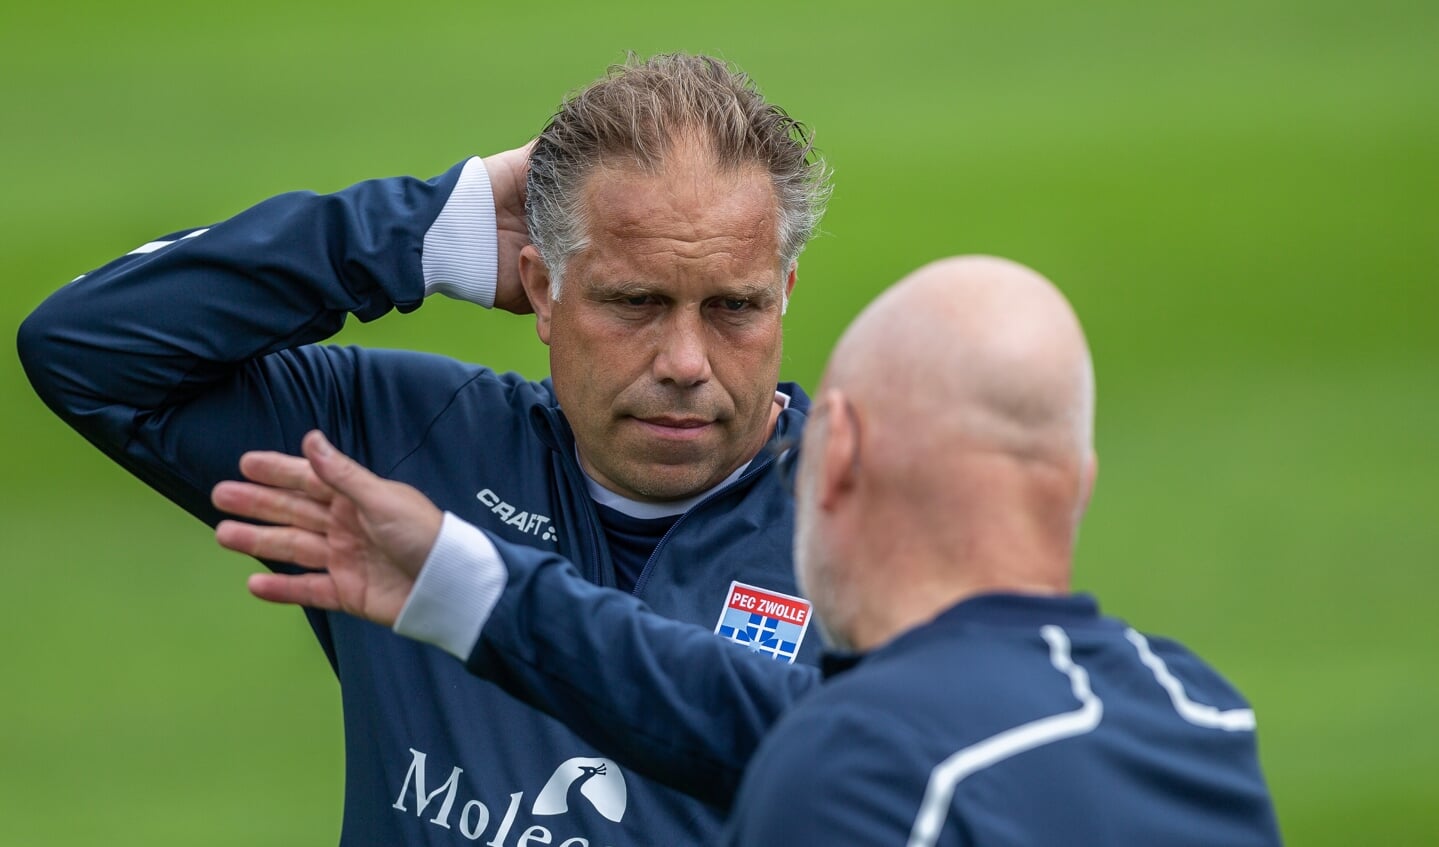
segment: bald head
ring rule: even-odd
[[[923,267],[887,290],[855,319],[832,353],[806,439],[802,473],[806,502],[801,503],[796,552],[800,575],[833,639],[843,646],[867,648],[975,593],[990,591],[1059,593],[1067,591],[1074,540],[1094,477],[1092,434],[1094,383],[1089,349],[1072,307],[1049,281],[1028,268],[1003,259],[976,256],[946,259]]]
[[[923,267],[887,290],[853,322],[832,355],[824,384],[840,390],[871,411],[875,424],[909,434],[894,447],[910,450],[976,447],[1033,459],[1082,458],[1092,450],[1093,380],[1089,351],[1076,316],[1061,293],[1046,279],[1024,266],[1003,259],[977,256],[945,259]]]

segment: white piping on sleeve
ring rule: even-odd
[[[1091,690],[1087,672],[1071,660],[1069,638],[1059,626],[1046,625],[1039,631],[1050,647],[1050,660],[1055,668],[1068,676],[1073,694],[1082,706],[1076,710],[1044,718],[1004,731],[956,752],[933,769],[908,841],[909,847],[933,847],[947,818],[957,785],[969,775],[1031,749],[1093,731],[1099,724],[1103,714],[1103,704]]]
[[[1197,703],[1190,699],[1182,684],[1169,670],[1165,662],[1152,651],[1146,637],[1130,627],[1125,632],[1125,636],[1135,647],[1143,664],[1151,670],[1160,686],[1167,692],[1175,709],[1182,718],[1190,723],[1200,727],[1228,731],[1253,731],[1257,725],[1253,709],[1235,709],[1222,711],[1213,706]]]
[[[180,240],[188,239],[200,236],[209,231],[209,227],[190,232],[178,239],[153,241],[145,243],[131,251],[126,255],[131,255],[146,254],[155,252]]]

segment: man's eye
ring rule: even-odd
[[[734,312],[743,311],[751,305],[751,300],[740,298],[726,298],[721,301],[722,305],[725,310]]]
[[[624,302],[628,305],[635,306],[642,306],[647,304],[649,299],[647,295],[637,295],[624,298]]]

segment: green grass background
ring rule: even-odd
[[[774,99],[817,128],[839,185],[821,238],[805,253],[788,329],[785,375],[811,386],[844,323],[883,286],[928,259],[967,251],[1003,254],[1038,267],[1069,292],[1089,330],[1099,368],[1101,480],[1082,545],[1076,581],[1140,627],[1180,637],[1217,663],[1253,698],[1263,755],[1288,841],[1308,845],[1439,843],[1438,625],[1439,316],[1439,7],[1431,2],[921,2],[790,4],[742,0],[719,4],[256,2],[221,5],[140,2],[8,4],[0,14],[0,324],[8,338],[24,314],[59,284],[168,230],[212,222],[283,189],[333,190],[370,175],[437,173],[469,154],[519,144],[537,130],[562,96],[629,50],[708,50],[742,64]],[[342,754],[337,689],[299,614],[249,600],[242,584],[250,563],[215,549],[206,531],[108,463],[43,409],[10,354],[0,358],[0,556],[4,574],[0,645],[0,844],[328,844],[338,832]],[[529,321],[443,302],[344,332],[347,341],[428,349],[541,376],[546,360]]]

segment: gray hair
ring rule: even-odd
[[[706,144],[718,165],[729,170],[753,163],[763,166],[770,175],[777,197],[780,266],[790,270],[804,246],[814,234],[831,190],[829,168],[813,147],[811,131],[780,108],[766,101],[746,74],[713,57],[675,53],[657,55],[642,61],[632,54],[625,63],[611,66],[606,76],[567,99],[540,134],[529,158],[526,212],[529,234],[550,272],[552,298],[558,299],[566,261],[587,246],[588,226],[581,191],[588,177],[603,160],[627,161],[649,172],[657,172],[671,146],[679,139],[696,138]]]

